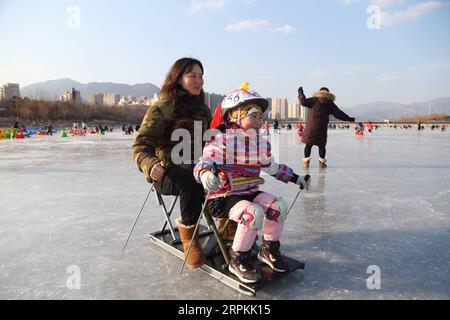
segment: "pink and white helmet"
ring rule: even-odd
[[[249,89],[249,83],[244,81],[239,88],[233,91],[226,96],[223,101],[221,105],[221,113],[222,119],[228,111],[237,107],[250,103],[254,103],[261,107],[263,114],[268,108],[268,100],[262,97],[255,91]]]

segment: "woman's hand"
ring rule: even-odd
[[[152,180],[156,182],[161,181],[164,176],[165,173],[164,162],[160,162],[153,166],[153,167],[151,170],[150,176]]]

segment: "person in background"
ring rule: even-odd
[[[280,129],[278,120],[276,118],[274,121],[274,133],[280,133]]]
[[[336,98],[334,94],[330,93],[329,88],[323,87],[310,98],[306,98],[306,97],[301,86],[298,91],[298,97],[301,105],[306,107],[309,109],[307,119],[306,128],[302,137],[302,140],[305,144],[303,166],[307,170],[309,167],[312,147],[315,145],[319,148],[319,164],[320,168],[326,168],[326,155],[327,133],[330,115],[332,115],[336,118],[343,121],[354,122],[355,118],[350,117],[340,109],[334,102]]]

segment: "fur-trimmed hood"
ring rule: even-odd
[[[336,98],[335,95],[329,92],[321,90],[322,91],[317,91],[313,96],[317,98],[325,98],[334,102]]]

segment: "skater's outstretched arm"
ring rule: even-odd
[[[308,108],[312,108],[314,106],[316,98],[312,97],[313,98],[306,98],[306,97],[303,92],[304,91],[299,91],[298,98],[301,105]]]
[[[336,118],[342,121],[355,122],[355,118],[353,118],[349,116],[344,112],[333,102],[331,102],[330,106],[331,110],[331,114]]]

